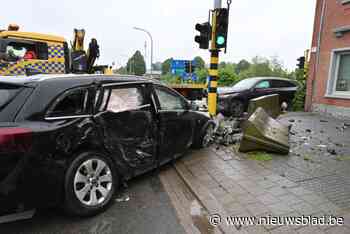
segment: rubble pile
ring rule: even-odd
[[[221,114],[218,114],[218,115],[215,120],[216,124],[216,128],[215,130],[213,142],[218,145],[222,145],[227,146],[234,144],[239,143],[242,137],[242,129],[241,127],[246,118],[225,117]]]

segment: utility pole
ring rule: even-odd
[[[147,62],[147,41],[145,41],[144,46],[144,51],[145,49],[144,54],[145,59]]]
[[[210,49],[211,58],[210,59],[209,77],[208,88],[208,109],[211,116],[215,116],[217,112],[217,94],[218,78],[219,80],[218,73],[219,55],[219,51],[216,47],[216,40],[215,42],[216,34],[216,30],[217,12],[215,9],[217,9],[221,8],[221,0],[214,0],[215,7],[214,11],[212,13],[212,34],[211,38],[212,38]]]

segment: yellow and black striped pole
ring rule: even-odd
[[[208,92],[208,108],[209,114],[214,117],[217,113],[217,91],[219,75],[218,72],[219,56],[219,52],[220,52],[216,47],[216,30],[217,12],[215,9],[212,14],[212,37],[210,53],[211,51],[210,67],[209,71]]]

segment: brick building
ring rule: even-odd
[[[306,111],[311,111],[322,112],[343,117],[350,117],[350,0],[317,0],[316,11],[310,61],[310,70],[307,85]]]

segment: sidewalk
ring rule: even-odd
[[[350,233],[350,212],[347,191],[347,185],[350,168],[348,161],[338,161],[334,154],[334,163],[329,165],[330,160],[320,163],[315,163],[325,152],[310,154],[310,160],[305,160],[302,152],[297,150],[300,145],[296,143],[292,148],[292,153],[288,156],[272,156],[272,160],[264,162],[247,159],[246,155],[237,153],[234,146],[222,147],[218,149],[214,147],[200,151],[193,151],[187,158],[186,156],[175,165],[176,169],[198,199],[207,210],[209,214],[220,214],[223,218],[227,216],[255,216],[259,217],[274,216],[292,217],[301,215],[318,217],[325,215],[332,215],[345,218],[345,225],[341,226],[271,226],[267,225],[257,226],[229,226],[222,222],[218,228],[225,233]],[[303,123],[314,122],[316,117],[293,115],[284,117],[282,121]],[[318,128],[319,124],[314,124],[305,132],[309,133]],[[337,180],[325,181],[319,178],[331,176]],[[301,135],[295,134],[291,140],[295,141]],[[343,176],[343,180],[337,182],[338,178]],[[337,166],[335,162],[340,162],[341,166]],[[335,188],[339,189],[335,192],[330,191]],[[339,136],[338,142],[344,138]],[[323,169],[331,173],[323,173]],[[316,182],[311,182],[315,177]],[[326,186],[322,181],[327,182]],[[338,124],[333,121],[333,125]],[[306,167],[306,163],[311,164]],[[304,170],[309,167],[309,171]],[[311,186],[316,184],[320,186]]]

